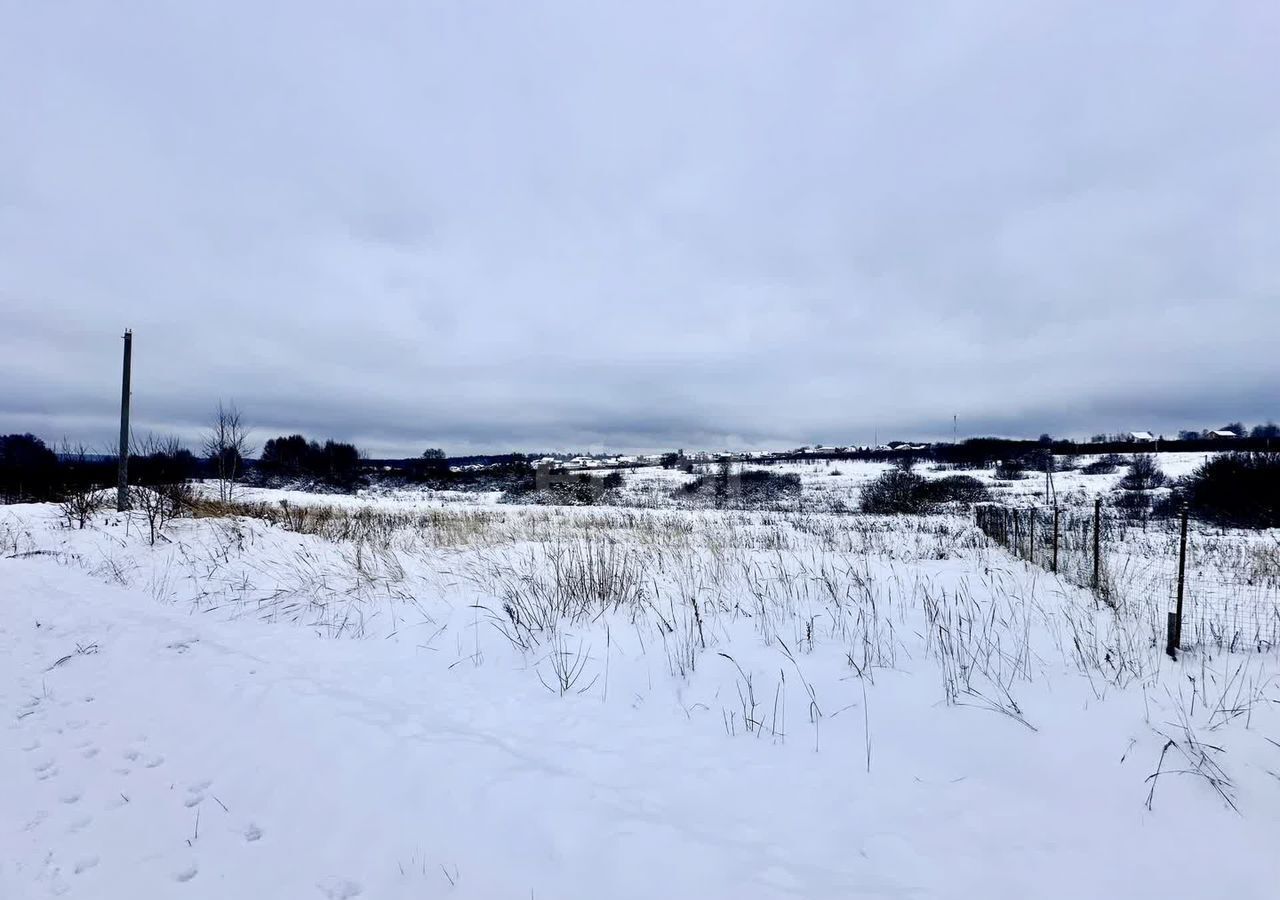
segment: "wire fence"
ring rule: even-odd
[[[1171,519],[1136,518],[1125,510],[1106,506],[1099,500],[1091,507],[1011,507],[988,503],[975,507],[975,523],[986,535],[1015,556],[1055,573],[1066,582],[1093,592],[1100,600],[1116,607],[1123,602],[1140,602],[1164,608],[1167,614],[1167,648],[1171,656],[1181,647],[1214,646],[1230,650],[1266,651],[1280,646],[1280,540],[1269,543],[1249,532],[1191,527],[1186,511]]]

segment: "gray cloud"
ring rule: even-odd
[[[956,414],[964,431],[1028,434],[1211,425],[1280,416],[1276,334],[1280,324],[1280,13],[1270,4],[864,4],[328,3],[111,6],[78,1],[10,7],[0,39],[0,428],[106,442],[114,429],[120,329],[136,330],[135,410],[141,426],[193,437],[218,397],[235,397],[264,437],[287,429],[355,439],[376,453],[513,448],[735,446],[946,436]]]

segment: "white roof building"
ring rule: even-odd
[[[1140,442],[1150,442],[1155,440],[1155,436],[1150,431],[1136,431],[1130,433],[1130,437],[1133,441]]]

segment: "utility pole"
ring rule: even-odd
[[[123,336],[124,343],[122,377],[117,496],[117,511],[122,512],[129,508],[128,486],[129,424],[132,335],[132,331],[127,328]]]

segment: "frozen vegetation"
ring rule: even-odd
[[[0,897],[352,897],[851,897],[1273,897],[1280,878],[1280,672],[1274,647],[1194,646],[1173,662],[1163,653],[1171,531],[1135,525],[1107,554],[1116,589],[1106,601],[992,544],[963,512],[925,516],[854,515],[859,491],[886,466],[838,462],[774,467],[800,475],[803,494],[769,509],[695,508],[672,493],[693,475],[651,468],[629,476],[615,504],[581,507],[501,505],[496,495],[398,491],[336,497],[258,490],[168,523],[153,546],[143,514],[95,513],[81,530],[45,503],[0,508],[0,707],[7,718],[0,746]],[[1273,584],[1280,576],[1276,534],[1196,529],[1194,573]],[[1116,475],[1054,474],[1058,493],[1082,501],[1115,487]],[[1004,502],[1037,503],[1043,476],[1002,484],[981,476]]]

